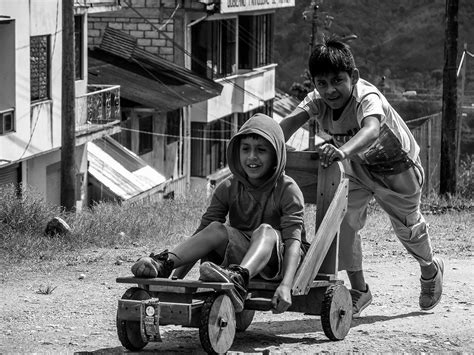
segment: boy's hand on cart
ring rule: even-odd
[[[287,286],[283,285],[280,285],[276,290],[271,302],[273,306],[272,313],[276,314],[285,312],[291,305],[291,288]]]
[[[346,158],[346,154],[342,151],[333,145],[331,144],[324,144],[320,146],[319,145],[318,150],[321,165],[325,168],[331,165],[334,161],[338,160],[342,161]]]

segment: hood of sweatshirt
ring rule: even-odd
[[[229,143],[227,151],[227,159],[229,168],[235,177],[250,190],[258,190],[262,192],[272,189],[275,185],[277,181],[283,174],[286,164],[286,150],[284,136],[283,132],[280,126],[273,118],[261,113],[257,113],[248,120],[241,128],[237,134],[233,136]],[[256,134],[264,138],[272,144],[276,154],[276,167],[269,179],[261,186],[255,187],[250,184],[244,171],[240,163],[239,148],[241,136],[250,134]]]

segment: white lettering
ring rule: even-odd
[[[253,11],[265,9],[274,9],[286,7],[295,7],[295,0],[221,0],[221,13],[234,13],[242,11]]]
[[[227,7],[231,8],[232,7],[245,7],[246,5],[245,0],[227,0]]]

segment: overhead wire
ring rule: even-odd
[[[167,35],[164,31],[160,29],[147,18],[140,13],[128,0],[123,0],[126,5],[133,11],[150,25],[154,29],[161,33],[161,35],[171,42],[172,42],[174,46],[180,50],[186,55],[193,60],[199,64],[204,68],[207,68],[207,65],[193,55],[178,43],[174,41],[174,39]],[[237,84],[233,81],[226,78],[218,78],[221,80],[232,85],[243,92],[253,97],[259,101],[265,102],[265,100],[257,95],[249,91]]]
[[[231,138],[227,139],[219,138],[206,138],[202,137],[186,136],[182,136],[166,134],[162,133],[152,132],[135,129],[122,127],[121,130],[122,130],[139,133],[142,134],[147,134],[155,136],[163,137],[167,137],[179,139],[191,140],[210,141],[214,141],[229,142]]]

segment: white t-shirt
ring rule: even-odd
[[[333,110],[327,106],[316,90],[310,92],[298,106],[306,111],[311,117],[315,116],[321,130],[332,136],[336,146],[340,147],[350,139],[360,130],[363,119],[369,116],[375,115],[379,117],[381,125],[379,137],[371,146],[351,159],[360,163],[374,165],[381,163],[396,162],[407,157],[414,162],[418,158],[420,148],[403,120],[376,87],[363,79],[359,79],[354,88],[350,99],[340,116],[337,120],[333,120]]]

